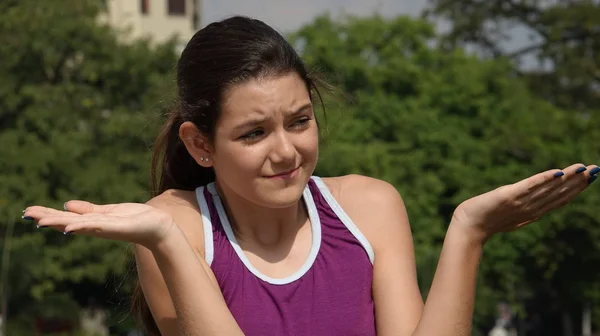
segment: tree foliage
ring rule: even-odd
[[[351,172],[380,177],[396,185],[402,194],[408,209],[417,251],[421,284],[425,295],[433,275],[441,242],[454,208],[463,200],[505,184],[512,183],[543,170],[563,167],[576,161],[594,162],[600,147],[592,141],[581,147],[582,139],[596,139],[593,129],[598,117],[583,118],[566,110],[561,110],[531,94],[522,80],[515,78],[513,65],[503,60],[481,60],[458,49],[447,51],[437,43],[432,26],[423,21],[400,17],[390,20],[379,17],[357,18],[335,21],[324,15],[294,35],[294,42],[302,48],[304,57],[310,64],[326,73],[353,101],[347,105],[332,104],[329,126],[332,130],[319,167],[321,175],[335,175]],[[501,300],[509,301],[524,313],[530,305],[548,319],[568,307],[577,307],[584,302],[593,301],[598,306],[598,273],[593,271],[600,258],[598,240],[598,220],[594,214],[594,204],[600,200],[597,193],[588,192],[571,205],[522,230],[493,238],[487,245],[480,279],[475,321],[481,326],[489,324],[495,313],[495,304]]]
[[[149,149],[156,132],[157,116],[171,99],[175,87],[171,76],[176,59],[174,44],[155,45],[143,40],[125,44],[118,33],[97,22],[103,2],[91,0],[4,1],[0,13],[0,141],[0,227],[3,238],[16,219],[10,248],[9,283],[9,321],[51,314],[74,318],[76,310],[92,298],[119,313],[129,294],[129,253],[125,244],[77,236],[71,237],[37,228],[18,219],[23,208],[32,203],[60,207],[65,200],[76,198],[105,203],[148,199]],[[327,76],[344,99],[327,98],[328,113],[327,132],[317,173],[324,176],[359,173],[385,179],[399,188],[408,209],[415,241],[421,289],[426,297],[444,235],[454,208],[465,199],[507,183],[511,183],[545,169],[561,167],[574,162],[594,163],[600,153],[600,133],[594,131],[599,113],[573,113],[579,105],[548,98],[518,74],[518,69],[506,58],[479,58],[458,47],[448,49],[427,21],[401,17],[386,19],[379,17],[334,19],[322,15],[289,37],[311,67]],[[478,332],[493,323],[496,302],[504,300],[519,308],[523,320],[530,322],[537,313],[548,322],[543,335],[557,335],[562,314],[577,318],[582,305],[591,304],[600,311],[600,274],[594,270],[600,262],[600,231],[595,209],[600,200],[598,192],[588,191],[573,204],[524,229],[495,237],[487,244],[481,268],[475,320]],[[586,85],[594,83],[573,64],[573,71],[557,67],[554,79],[569,73]],[[594,106],[590,94],[585,100],[587,110]],[[455,38],[461,41],[474,42],[465,37]]]
[[[492,0],[488,1],[460,0],[430,0],[431,7],[426,15],[447,20],[451,27],[444,40],[450,47],[472,45],[489,56],[496,57],[504,56],[522,65],[526,58],[534,65],[533,70],[520,71],[534,93],[561,107],[587,111],[600,108],[600,96],[598,92],[600,81],[600,2],[590,0],[559,1],[551,0]],[[527,40],[516,49],[506,47],[517,40]]]
[[[176,59],[173,44],[151,46],[147,40],[124,45],[115,31],[97,22],[102,2],[74,0],[46,1],[21,0],[4,3],[0,12],[0,121],[0,221],[2,232],[17,218],[11,248],[8,286],[10,315],[26,314],[30,316],[53,314],[73,316],[72,311],[51,308],[67,299],[85,305],[88,298],[96,296],[98,302],[106,302],[105,298],[118,299],[115,293],[126,274],[130,257],[126,245],[84,237],[67,237],[52,231],[44,231],[20,219],[21,210],[32,203],[60,207],[64,201],[75,198],[104,203],[127,201],[144,201],[148,198],[149,164],[149,147],[155,134],[156,114],[173,89],[171,71]],[[106,280],[114,282],[105,288]]]

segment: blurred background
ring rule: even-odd
[[[1,0],[0,11],[0,336],[40,335],[138,335],[129,310],[129,297],[135,277],[131,249],[127,244],[47,231],[20,219],[22,209],[34,203],[61,208],[64,201],[76,198],[100,203],[143,202],[149,198],[150,151],[164,112],[173,105],[176,91],[173,71],[179,53],[196,30],[212,22],[237,13],[263,19],[287,36],[313,70],[323,73],[339,92],[326,98],[327,118],[318,175],[326,176],[353,173],[370,175],[393,183],[403,195],[410,217],[415,242],[420,287],[425,298],[434,273],[444,234],[454,207],[467,198],[544,170],[576,163],[600,164],[600,0],[543,1],[539,0],[381,0],[255,0]],[[590,336],[600,333],[600,194],[594,185],[572,204],[519,231],[494,237],[487,245],[479,276],[473,335]]]

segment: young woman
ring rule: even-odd
[[[242,17],[235,17],[211,24],[195,34],[181,55],[178,65],[179,108],[170,117],[157,142],[155,157],[157,195],[146,204],[98,205],[76,200],[66,202],[64,211],[38,206],[27,207],[23,216],[60,231],[134,243],[143,304],[151,313],[145,321],[150,335],[367,335],[422,336],[466,335],[470,333],[477,270],[485,241],[494,234],[518,228],[571,201],[591,183],[600,169],[595,166],[573,165],[564,169],[547,171],[465,201],[457,208],[449,226],[436,273],[427,301],[424,305],[417,284],[412,237],[403,201],[394,187],[382,181],[358,175],[324,178],[312,176],[318,159],[319,131],[313,108],[320,96],[316,80],[307,70],[296,52],[276,31],[260,21]]]

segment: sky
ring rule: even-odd
[[[222,19],[235,14],[250,16],[261,20],[280,31],[287,32],[295,30],[304,24],[309,23],[316,16],[325,12],[329,12],[334,16],[341,14],[368,15],[377,12],[389,17],[401,14],[419,15],[428,0],[201,0],[203,25]]]
[[[378,13],[387,17],[401,15],[419,16],[428,4],[428,0],[201,0],[202,27],[211,22],[220,20],[232,15],[238,14],[253,17],[261,20],[283,33],[291,32],[312,21],[315,16],[328,12],[334,17],[343,14],[349,14],[363,16],[367,16],[374,13]],[[508,52],[514,51],[530,44],[528,31],[518,27],[509,32],[511,39],[502,44],[503,49]],[[521,68],[529,68],[535,66],[535,62],[532,57],[524,57],[522,61]],[[436,25],[438,30],[445,30],[448,26],[437,21]]]

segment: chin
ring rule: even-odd
[[[296,205],[302,197],[302,191],[296,192],[292,193],[292,192],[272,194],[267,197],[263,198],[264,207],[265,206],[269,208],[280,209],[287,208]]]
[[[266,180],[265,187],[260,189],[259,196],[263,205],[272,208],[286,208],[295,205],[302,197],[305,188],[310,177],[300,175],[295,178],[294,181]]]

